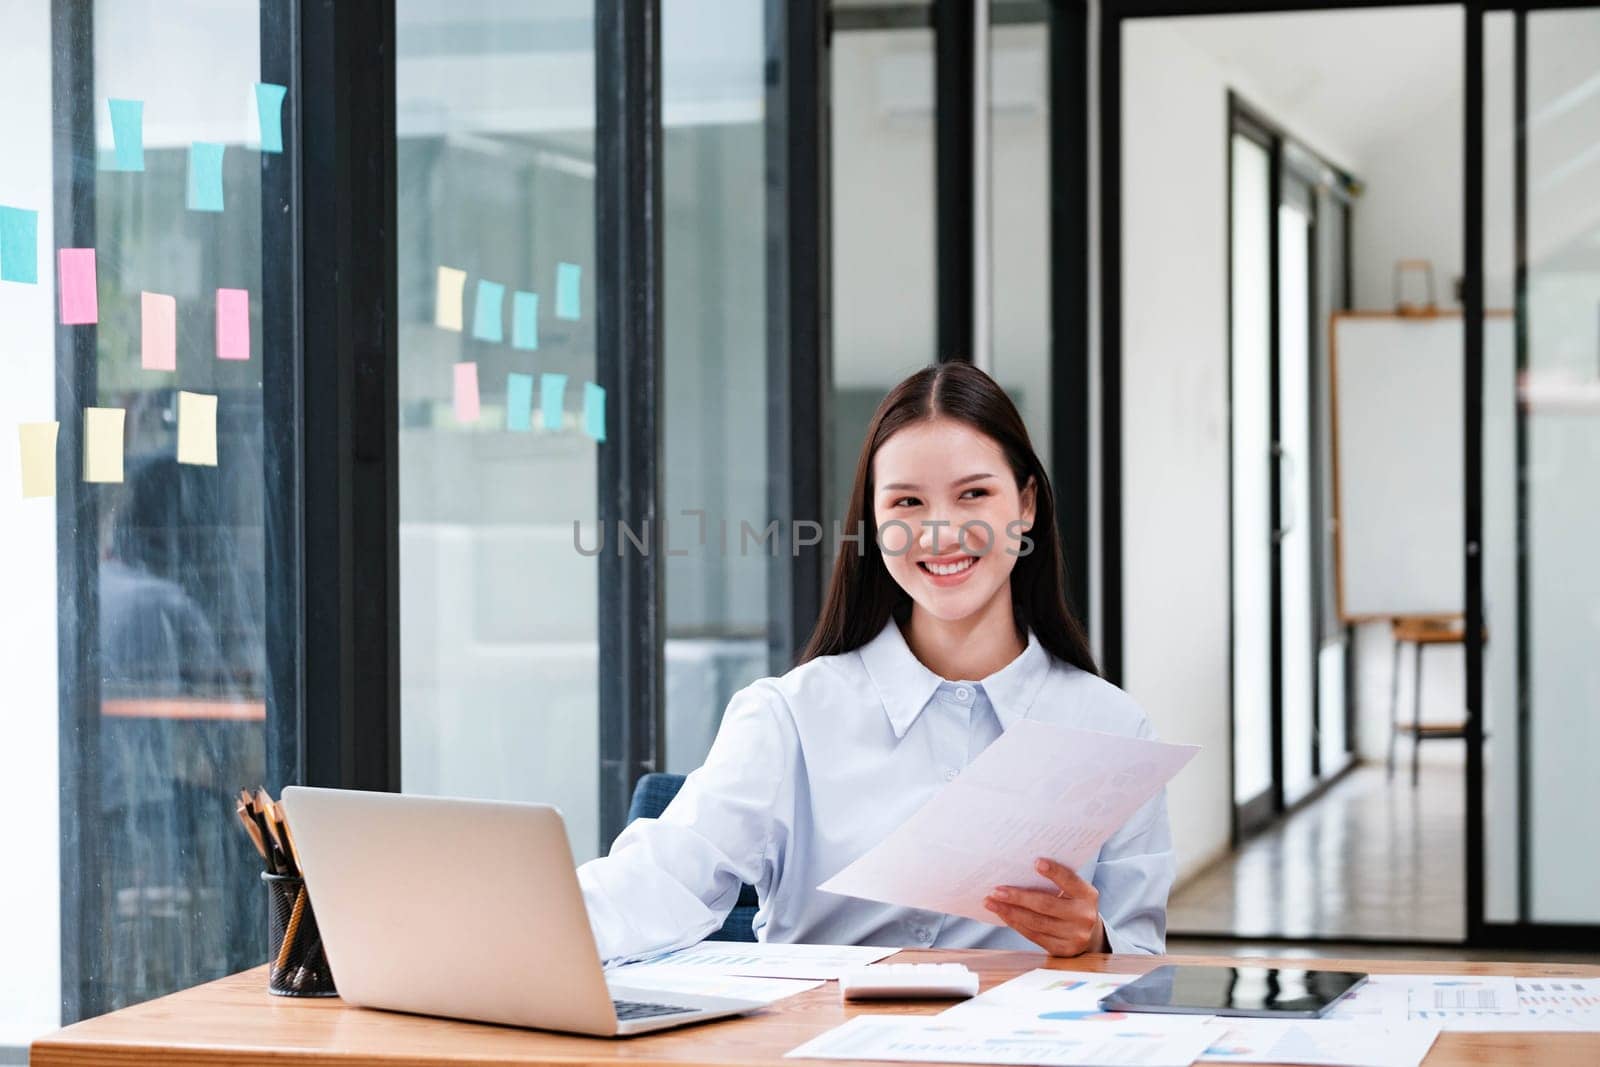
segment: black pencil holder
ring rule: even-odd
[[[317,997],[337,996],[337,992],[304,880],[300,877],[264,873],[260,876],[266,888],[269,938],[269,992],[275,995]]]

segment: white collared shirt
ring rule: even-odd
[[[1038,948],[1012,929],[964,918],[820,892],[815,888],[883,840],[1015,721],[1025,718],[1091,730],[1149,738],[1155,733],[1134,701],[1110,683],[1053,658],[1030,632],[1027,648],[1006,667],[979,682],[945,682],[917,660],[892,620],[875,639],[854,652],[814,659],[779,678],[758,681],[733,696],[708,757],[659,819],[638,819],[618,837],[609,854],[580,866],[578,874],[601,956],[611,962],[693,944],[719,929],[745,882],[756,886],[761,904],[753,926],[761,941],[953,948]],[[1117,952],[1161,953],[1164,949],[1166,902],[1175,871],[1164,794],[1159,794],[1131,817],[1079,874],[1095,885],[1110,946]]]

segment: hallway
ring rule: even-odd
[[[1381,763],[1358,766],[1321,797],[1226,856],[1174,891],[1169,904],[1169,931],[1175,935],[1222,934],[1252,937],[1339,938],[1460,941],[1465,935],[1464,815],[1465,769],[1459,762],[1423,761],[1420,785],[1413,790],[1403,766],[1389,783]]]

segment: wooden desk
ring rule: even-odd
[[[350,1008],[337,999],[298,1000],[268,995],[264,967],[67,1027],[33,1044],[30,1061],[36,1067],[95,1064],[338,1065],[342,1067],[527,1063],[532,1064],[729,1064],[791,1067],[782,1057],[788,1050],[864,1011],[932,1014],[949,1005],[943,1001],[844,1007],[833,982],[749,1016],[623,1040],[587,1038]],[[1443,1033],[1426,1060],[1427,1066],[1532,1063],[1591,1067],[1600,1061],[1600,1034]],[[1231,964],[1238,960],[1211,957],[1090,956],[1052,960],[1029,952],[905,951],[894,958],[902,962],[962,962],[980,972],[984,989],[1032,968],[1141,972],[1161,962]],[[1262,962],[1398,973],[1457,973],[1600,977],[1600,968],[1570,965],[1442,963],[1346,960],[1278,961]]]

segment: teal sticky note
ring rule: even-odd
[[[272,83],[255,83],[255,92],[260,134],[260,150],[264,152],[281,153],[283,149],[282,126],[282,109],[287,90],[285,86]]]
[[[38,279],[37,260],[37,211],[0,205],[0,280],[36,284]]]
[[[513,372],[507,375],[506,404],[506,430],[525,432],[531,430],[531,420],[534,380],[533,375]]]
[[[138,100],[109,99],[108,104],[112,129],[114,148],[108,169],[121,172],[141,172],[145,171],[142,126],[143,102]]]
[[[189,210],[213,212],[224,211],[223,173],[222,169],[225,146],[217,143],[195,142],[190,146],[187,194],[187,206]]]
[[[605,388],[589,380],[584,383],[584,432],[598,442],[606,441]]]
[[[575,264],[560,262],[557,271],[556,317],[565,320],[576,320],[580,318],[581,268]]]
[[[513,321],[512,344],[515,349],[536,350],[538,346],[538,294],[524,291],[515,291],[513,295]]]
[[[502,323],[505,286],[501,284],[479,279],[478,283],[474,315],[473,335],[476,339],[498,342],[503,341],[503,328]]]
[[[563,422],[564,394],[568,376],[563,374],[546,373],[540,377],[541,405],[543,426],[546,431],[561,430]]]

